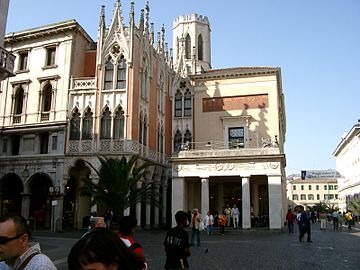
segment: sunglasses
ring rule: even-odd
[[[24,235],[25,234],[20,234],[13,237],[10,237],[0,236],[0,245],[3,245],[13,240],[18,239]]]

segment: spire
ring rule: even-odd
[[[123,26],[123,20],[121,7],[122,5],[121,6],[121,2],[120,0],[116,0],[115,5],[114,3],[115,11],[114,9],[115,14],[117,11],[120,19],[121,26],[122,24]]]
[[[164,51],[165,36],[165,27],[163,23],[161,30],[162,31],[161,40],[161,47]]]
[[[146,2],[145,9],[145,13],[144,28],[144,32],[148,32],[149,28],[149,15],[150,11],[149,2],[148,0]]]
[[[105,6],[103,5],[102,4],[101,9],[99,23],[99,29],[103,28],[104,26],[105,28]]]
[[[129,24],[132,25],[134,25],[135,12],[134,11],[134,3],[133,0],[130,4],[130,10],[129,19],[130,17],[129,21],[130,20]]]
[[[150,26],[150,44],[153,45],[154,43],[154,23],[151,23]]]
[[[168,59],[169,54],[168,49],[168,43],[165,43],[164,49],[165,57],[166,62],[168,62],[169,58]]]
[[[140,18],[139,25],[139,29],[142,33],[144,29],[144,9],[141,9]]]
[[[157,32],[157,44],[156,49],[159,53],[161,50],[161,40],[160,35],[161,37],[160,32]]]

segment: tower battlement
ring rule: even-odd
[[[207,16],[200,15],[196,13],[194,13],[190,14],[182,15],[176,18],[173,22],[173,28],[175,28],[178,24],[182,23],[191,22],[198,22],[206,24],[209,24],[209,21]]]

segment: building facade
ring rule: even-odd
[[[351,130],[344,135],[333,153],[336,159],[336,165],[337,171],[343,176],[338,179],[339,185],[339,205],[342,210],[346,211],[349,202],[360,199],[360,119],[351,129]]]
[[[219,212],[225,204],[237,204],[241,211],[243,228],[251,228],[250,214],[268,216],[268,228],[282,229],[286,202],[285,159],[284,148],[286,125],[280,68],[268,67],[247,67],[211,69],[211,53],[210,24],[207,17],[194,14],[179,17],[174,21],[173,30],[174,51],[167,49],[164,26],[155,36],[154,25],[149,21],[150,11],[148,0],[136,23],[133,3],[130,8],[128,26],[123,21],[121,3],[116,0],[110,26],[105,24],[105,8],[101,6],[97,41],[92,40],[80,25],[73,20],[8,34],[5,39],[5,47],[11,49],[16,57],[15,65],[16,76],[3,81],[4,92],[0,94],[0,174],[1,214],[15,211],[34,221],[35,226],[54,230],[83,227],[85,219],[92,210],[101,215],[107,210],[100,205],[91,207],[89,197],[80,196],[79,189],[85,181],[100,182],[90,163],[96,168],[100,166],[97,156],[117,157],[139,155],[142,161],[151,161],[155,164],[146,171],[144,181],[151,182],[159,195],[160,207],[155,207],[143,202],[125,211],[137,217],[139,227],[150,227],[174,223],[173,217],[177,210],[201,209],[203,214],[210,210]]]

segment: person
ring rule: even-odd
[[[110,229],[112,217],[113,217],[112,211],[109,209],[108,209],[104,217],[104,220],[107,228]]]
[[[0,269],[4,270],[17,269],[36,270],[40,269],[45,270],[52,270],[57,269],[51,260],[45,254],[41,253],[40,246],[38,243],[29,243],[29,229],[26,221],[24,217],[17,215],[8,215],[0,218]]]
[[[332,214],[333,222],[333,224],[334,230],[338,230],[338,211],[335,209]]]
[[[338,213],[338,226],[339,230],[342,230],[343,220],[343,216],[340,210]]]
[[[101,227],[106,228],[106,223],[105,225],[104,217],[99,217],[95,216],[95,217],[90,218],[90,229],[95,229],[93,228]]]
[[[190,246],[193,246],[194,244],[194,240],[196,234],[197,240],[197,246],[200,246],[200,232],[199,227],[201,222],[202,222],[200,213],[199,212],[197,208],[193,209],[193,210],[190,227],[191,229],[191,233]]]
[[[299,233],[301,233],[301,225],[300,220],[303,209],[298,209],[297,211],[296,218],[296,222],[298,225]]]
[[[301,229],[299,237],[299,241],[301,242],[304,235],[307,233],[307,242],[312,242],[311,237],[311,230],[310,219],[311,221],[310,212],[311,210],[309,206],[307,208],[306,206],[306,211],[304,211],[301,213],[300,220],[300,225]]]
[[[213,230],[214,220],[214,218],[210,211],[209,211],[206,216],[205,221],[205,225],[207,232],[208,235],[211,235]]]
[[[145,261],[145,256],[144,256],[142,247],[138,242],[137,243],[133,237],[133,236],[135,232],[137,223],[137,219],[135,217],[131,216],[124,216],[119,219],[119,229],[118,227],[119,234],[118,234],[120,238],[124,243],[127,247],[131,249],[137,254]]]
[[[326,213],[322,211],[322,212],[319,213],[320,225],[320,230],[324,230],[326,229],[326,225],[327,215]]]
[[[349,211],[347,211],[345,215],[345,218],[348,225],[348,230],[351,230],[351,226],[353,222],[352,213]]]
[[[221,214],[220,213],[219,218],[220,234],[223,235],[224,235],[225,227],[227,223],[226,216],[225,214]]]
[[[95,228],[85,235],[72,246],[67,261],[69,270],[93,269],[116,270],[141,270],[146,269],[145,262],[141,259],[130,249],[128,249],[118,236],[113,232],[105,228]]]
[[[183,211],[178,211],[175,215],[175,219],[177,225],[169,230],[166,235],[164,242],[164,246],[166,254],[166,260],[164,268],[173,270],[178,269],[189,269],[189,265],[187,259],[190,255],[189,240],[188,232],[184,230],[187,226],[187,213]]]
[[[286,219],[288,227],[289,234],[290,233],[294,233],[294,223],[295,217],[291,210],[292,209],[288,209],[288,211],[286,215]]]
[[[239,226],[239,214],[240,214],[239,210],[236,205],[237,204],[234,204],[232,209],[231,210],[231,217],[232,215],[234,229],[238,228]]]
[[[231,209],[229,205],[227,203],[225,210],[226,222],[226,226],[230,227],[228,226],[230,226],[231,218]]]

